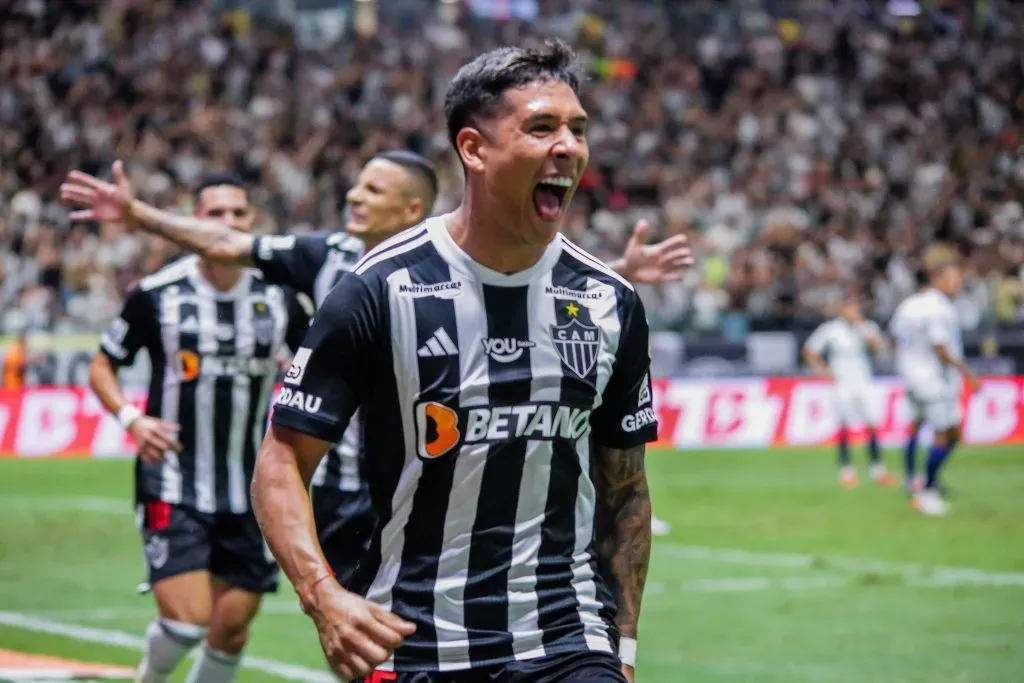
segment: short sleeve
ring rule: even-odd
[[[642,302],[631,290],[623,304],[623,326],[614,369],[604,392],[602,404],[594,414],[591,421],[595,443],[610,448],[630,448],[657,440],[657,420],[652,401],[650,378],[650,359],[649,330]]]
[[[117,365],[127,366],[132,364],[139,349],[146,347],[159,335],[159,323],[156,310],[151,293],[136,287],[127,296],[120,316],[111,322],[101,337],[100,350]]]
[[[313,296],[314,285],[316,277],[326,260],[329,252],[328,235],[318,234],[314,235],[282,235],[260,236],[253,241],[252,259],[255,265],[264,275],[269,282],[293,287],[309,296]]]
[[[350,276],[342,279],[325,299],[295,354],[274,407],[272,422],[329,442],[336,442],[341,438],[352,414],[362,402],[378,365],[377,359],[381,349],[388,347],[382,331],[385,300],[360,277]]]
[[[828,333],[830,324],[826,323],[818,327],[805,342],[805,348],[815,354],[820,355],[824,353],[828,345],[829,341]]]

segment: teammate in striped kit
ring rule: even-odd
[[[578,78],[569,48],[555,41],[538,50],[504,48],[485,54],[459,70],[445,99],[449,134],[466,171],[465,200],[454,213],[433,219],[379,246],[328,295],[286,377],[253,477],[253,503],[264,534],[318,629],[327,658],[339,675],[377,681],[632,681],[638,618],[650,547],[650,503],[644,468],[645,445],[657,436],[651,400],[647,324],[641,302],[628,282],[557,233],[587,162],[586,115],[577,98]],[[334,582],[316,540],[305,489],[319,461],[358,408],[365,422],[365,465],[379,525],[353,585],[366,599]]]
[[[257,236],[234,229],[222,222],[178,215],[132,200],[133,195],[120,162],[113,167],[114,185],[74,171],[62,191],[64,199],[90,206],[92,211],[102,207],[116,212],[119,220],[129,220],[139,227],[166,238],[216,264],[257,267],[268,282],[290,286],[311,297],[318,306],[338,280],[348,272],[368,248],[423,220],[432,208],[437,192],[437,178],[431,163],[413,151],[383,151],[366,164],[347,195],[345,232],[274,236]],[[347,584],[368,544],[375,522],[359,461],[359,427],[355,419],[318,469],[312,481],[314,511],[320,540],[329,561],[343,584]],[[93,194],[80,197],[86,189]]]
[[[219,683],[232,681],[262,594],[276,590],[278,569],[265,546],[249,504],[248,492],[259,442],[264,434],[268,404],[285,345],[297,346],[308,326],[312,302],[303,307],[297,294],[266,282],[256,270],[219,267],[190,255],[144,279],[127,297],[121,316],[110,325],[90,369],[90,383],[97,396],[133,436],[139,449],[135,478],[136,498],[151,584],[160,616],[147,630],[147,650],[137,680],[147,683],[165,682],[181,659],[205,636],[205,645],[189,676],[188,683]],[[196,192],[198,215],[222,220],[239,230],[251,230],[254,217],[244,188],[231,177],[211,177]],[[153,367],[145,415],[125,400],[117,378],[118,367],[132,364],[139,349],[146,349]]]

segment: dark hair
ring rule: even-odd
[[[382,159],[401,166],[424,182],[429,189],[430,193],[428,203],[432,206],[439,189],[436,169],[430,161],[421,155],[409,150],[390,150],[377,153],[372,159]],[[432,208],[428,206],[428,211]]]
[[[453,147],[459,131],[478,118],[492,115],[504,92],[539,81],[552,80],[564,82],[578,95],[581,76],[575,52],[562,40],[550,39],[537,48],[503,47],[487,52],[460,68],[449,86],[445,97],[444,108],[449,139]]]
[[[193,198],[196,203],[199,202],[203,191],[211,187],[223,186],[236,187],[245,191],[248,199],[248,189],[239,177],[230,173],[211,173],[203,176],[193,190]]]

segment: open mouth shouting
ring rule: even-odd
[[[539,181],[535,187],[533,193],[534,207],[539,217],[545,221],[554,221],[558,219],[566,205],[568,196],[574,186],[575,180],[570,176],[558,175],[545,178]]]

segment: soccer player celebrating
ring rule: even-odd
[[[872,387],[872,375],[868,349],[878,354],[885,351],[885,343],[877,324],[864,318],[857,294],[849,294],[844,298],[839,316],[820,325],[804,344],[803,356],[816,375],[833,381],[838,419],[840,424],[838,444],[841,483],[848,488],[856,487],[858,479],[856,469],[852,466],[849,453],[849,428],[858,423],[865,424],[868,434],[868,448],[871,465],[870,475],[877,484],[888,485],[894,481],[881,459],[877,433],[877,400]]]
[[[248,490],[255,464],[258,443],[264,433],[269,399],[279,368],[278,357],[286,344],[294,348],[305,332],[312,312],[311,301],[303,307],[297,294],[268,283],[254,270],[220,266],[188,256],[144,279],[128,296],[122,312],[102,337],[101,348],[90,366],[90,386],[105,406],[133,436],[139,449],[135,477],[136,500],[151,584],[160,616],[146,631],[146,650],[136,679],[143,683],[166,682],[180,661],[205,638],[201,653],[188,676],[188,683],[225,683],[233,681],[262,594],[276,590],[278,568],[267,550],[249,504]],[[229,176],[206,178],[196,192],[196,213],[202,218],[219,220],[239,231],[250,231],[254,218],[244,186]],[[132,364],[138,351],[146,348],[153,368],[145,414],[125,400],[117,376],[117,368]]]
[[[328,662],[344,678],[405,681],[632,681],[638,620],[650,549],[651,515],[644,465],[645,444],[657,436],[649,380],[648,331],[643,308],[630,283],[559,235],[559,226],[587,162],[586,116],[577,96],[579,79],[569,47],[552,41],[539,50],[504,48],[484,54],[459,70],[444,102],[449,137],[466,171],[465,201],[453,213],[432,219],[379,246],[330,292],[292,364],[257,463],[252,500],[268,543],[298,592],[301,605],[316,625]],[[305,489],[320,460],[358,408],[364,417],[365,463],[378,524],[367,561],[360,565],[354,586],[365,598],[337,585],[318,545]]]
[[[418,223],[430,214],[439,188],[433,164],[421,156],[405,149],[378,153],[363,168],[347,194],[344,232],[275,236],[258,236],[234,230],[220,221],[175,214],[136,200],[120,161],[113,165],[113,184],[74,170],[60,190],[63,201],[85,207],[72,216],[82,220],[93,220],[98,214],[165,238],[210,262],[238,266],[256,266],[269,282],[291,286],[311,297],[318,307],[332,286],[355,265],[366,249],[371,249],[386,239]],[[358,420],[354,417],[347,431],[321,464],[312,481],[314,514],[323,550],[342,585],[347,585],[372,533],[375,522],[359,460]],[[678,279],[693,260],[684,236],[675,236],[652,245],[644,244],[649,227],[641,220],[627,244],[624,255],[610,266],[632,281],[653,285]],[[667,533],[668,523],[658,520],[657,528]]]
[[[898,363],[915,416],[915,420],[925,419],[932,424],[935,434],[926,465],[924,489],[913,494],[913,505],[920,513],[931,516],[940,516],[948,513],[948,503],[943,499],[940,489],[940,473],[951,451],[959,441],[962,416],[960,402],[964,379],[975,391],[979,386],[978,380],[964,362],[962,341],[957,312],[952,300],[960,293],[962,277],[956,256],[948,252],[934,250],[925,261],[931,287],[922,293],[913,295],[912,311],[896,325]]]

